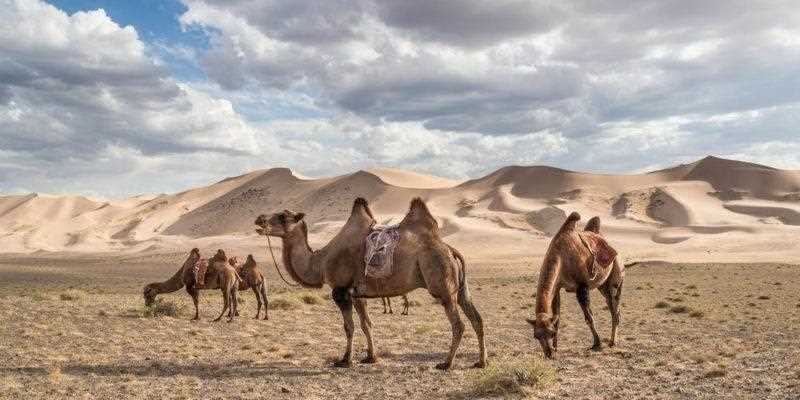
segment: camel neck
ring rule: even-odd
[[[558,288],[557,284],[560,278],[561,268],[561,263],[558,257],[548,254],[545,259],[541,267],[537,291],[536,302],[536,314],[544,313],[550,315],[552,314],[552,302]]]
[[[158,293],[170,293],[176,291],[180,289],[185,285],[182,279],[185,266],[182,266],[172,277],[165,281],[155,283],[154,286]]]
[[[308,243],[307,233],[305,229],[298,229],[283,238],[283,244],[282,257],[287,270],[294,280],[304,287],[319,288],[323,286],[322,270],[319,260],[319,252],[312,251]]]

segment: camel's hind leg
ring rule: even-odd
[[[225,313],[229,308],[229,299],[227,294],[226,294],[224,289],[222,290],[223,298],[223,304],[224,302],[223,308],[220,314],[217,318],[212,321],[216,322],[220,320]]]
[[[269,319],[268,310],[268,300],[266,292],[266,283],[262,282],[259,290],[261,293],[264,309],[264,320],[268,320]]]
[[[258,320],[259,318],[262,305],[261,294],[260,296],[259,290],[260,289],[255,286],[251,287],[251,288],[256,298],[257,302],[257,312],[254,318],[254,319]]]
[[[618,326],[620,322],[620,312],[619,308],[622,291],[622,281],[616,282],[611,282],[608,279],[599,289],[604,296],[612,318],[612,327],[611,336],[609,342],[609,346],[611,347],[615,346],[617,331]]]
[[[580,285],[576,291],[577,299],[582,309],[586,322],[590,329],[593,336],[593,345],[591,349],[597,351],[601,350],[602,347],[599,335],[598,335],[593,318],[592,312],[590,306],[589,288],[585,285]]]
[[[333,289],[332,297],[342,313],[347,343],[345,352],[341,360],[334,363],[334,367],[350,367],[352,364],[351,357],[354,328],[353,313],[353,300],[347,288],[345,287],[338,287]]]
[[[403,310],[401,314],[402,315],[409,315],[409,311],[410,303],[408,298],[407,295],[403,295],[402,298],[404,303],[403,304]]]
[[[191,296],[194,306],[195,310],[195,314],[193,319],[191,320],[199,320],[199,291],[196,287],[191,287],[187,285],[186,288],[187,293]]]
[[[368,352],[368,356],[360,361],[362,363],[377,363],[377,357],[375,356],[373,339],[371,333],[372,324],[368,312],[366,305],[366,300],[362,299],[354,299],[355,307],[356,311],[359,315],[361,328],[365,335],[367,340]]]
[[[452,334],[452,338],[449,352],[445,362],[436,365],[436,369],[446,370],[450,369],[456,354],[462,338],[464,329],[464,324],[454,303],[455,299],[449,298],[451,299],[445,299],[444,304],[445,312],[451,324]]]
[[[484,328],[482,318],[479,312],[470,299],[467,287],[465,282],[463,287],[459,294],[458,301],[462,310],[469,320],[477,336],[479,348],[479,361],[474,364],[473,367],[478,368],[482,368],[487,365],[486,350],[484,336]]]

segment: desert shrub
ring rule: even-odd
[[[705,373],[702,377],[707,379],[724,377],[727,373],[728,372],[724,369],[718,368],[720,369],[713,369]]]
[[[770,296],[762,295],[757,298],[760,300],[769,300],[770,298]]]
[[[323,304],[324,300],[318,295],[313,293],[302,293],[299,297],[302,302],[306,304],[312,305]]]
[[[87,293],[81,290],[75,289],[68,289],[60,294],[59,298],[64,301],[76,301],[83,300],[87,297]]]
[[[526,389],[540,389],[555,383],[556,373],[555,368],[543,360],[532,358],[515,360],[498,360],[483,369],[474,371],[470,377],[471,382],[468,397],[495,396],[501,396],[509,394],[525,394]]]
[[[695,310],[689,313],[689,317],[696,318],[702,318],[704,315],[703,311]]]
[[[292,310],[301,308],[302,304],[300,300],[293,296],[282,296],[269,300],[269,309],[288,310]]]
[[[670,304],[666,302],[662,301],[658,302],[657,302],[654,307],[658,309],[670,308]]]
[[[151,306],[146,306],[143,311],[141,315],[142,317],[151,318],[162,316],[175,317],[179,315],[183,309],[183,307],[172,301],[162,299],[158,298]]]

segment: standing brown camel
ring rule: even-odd
[[[361,363],[377,363],[371,332],[372,323],[367,312],[365,298],[398,296],[419,288],[426,288],[432,296],[442,303],[452,328],[452,340],[446,361],[437,365],[439,369],[450,369],[463,334],[464,324],[459,315],[457,305],[464,311],[477,335],[479,347],[479,360],[474,367],[486,366],[486,354],[482,319],[471,300],[465,276],[465,263],[460,253],[442,241],[439,235],[437,223],[422,200],[418,198],[412,200],[409,211],[399,226],[400,240],[393,253],[393,271],[388,277],[379,279],[365,279],[363,283],[358,282],[364,271],[365,240],[376,221],[365,199],[357,198],[347,221],[338,234],[323,248],[313,252],[308,243],[308,230],[302,214],[286,210],[269,216],[261,215],[255,221],[258,233],[281,238],[283,261],[290,276],[304,287],[321,288],[325,283],[332,287],[332,297],[342,312],[347,343],[345,352],[341,360],[333,364],[338,367],[350,367],[354,326],[352,309],[354,304],[367,340],[368,356]]]
[[[220,320],[227,310],[228,312],[228,318],[227,322],[232,322],[235,315],[239,315],[237,310],[238,304],[237,294],[240,282],[242,281],[234,267],[230,265],[224,251],[219,249],[215,255],[208,261],[210,270],[218,276],[218,285],[223,297],[223,308],[219,316],[212,321],[216,322]]]
[[[384,314],[393,314],[393,311],[391,303],[391,297],[382,297],[383,311]],[[406,294],[401,296],[403,300],[404,304],[403,303],[404,308],[400,315],[408,315],[409,311],[410,303]]]
[[[557,350],[560,309],[560,291],[562,287],[568,292],[575,292],[587,323],[593,336],[593,350],[599,351],[602,347],[599,335],[596,330],[590,305],[590,290],[598,288],[606,300],[612,319],[612,328],[609,346],[615,346],[616,332],[620,317],[619,308],[625,269],[620,257],[608,244],[600,234],[600,220],[597,216],[588,221],[584,231],[577,230],[576,225],[581,218],[578,213],[572,212],[552,240],[546,254],[541,268],[536,296],[535,319],[526,319],[534,328],[534,336],[539,342],[546,357],[553,358]]]
[[[254,319],[258,319],[263,305],[264,309],[264,320],[268,320],[268,301],[266,291],[266,282],[262,273],[251,253],[249,254],[244,264],[239,265],[236,257],[230,257],[229,262],[237,271],[241,279],[238,289],[243,290],[252,289],[256,297],[257,303],[257,312]]]
[[[193,248],[185,261],[179,270],[171,277],[167,280],[162,282],[154,282],[146,285],[143,290],[143,295],[146,306],[151,306],[155,300],[157,295],[165,293],[171,293],[185,287],[187,292],[192,298],[195,310],[195,314],[192,320],[199,320],[199,290],[214,290],[221,289],[225,284],[222,280],[220,274],[216,273],[210,267],[205,277],[205,281],[203,287],[198,287],[195,276],[194,267],[201,258],[199,249]]]

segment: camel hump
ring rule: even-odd
[[[576,224],[581,218],[580,213],[572,211],[574,212],[570,213],[566,220],[562,226],[559,230],[557,234],[559,233],[571,231],[575,230]]]
[[[599,217],[597,216],[593,216],[587,223],[584,229],[586,231],[594,232],[595,233],[599,234],[600,232],[601,221]]]
[[[408,213],[407,213],[400,225],[406,225],[414,223],[418,223],[431,228],[438,228],[438,224],[425,203],[420,197],[416,197],[411,201]]]

